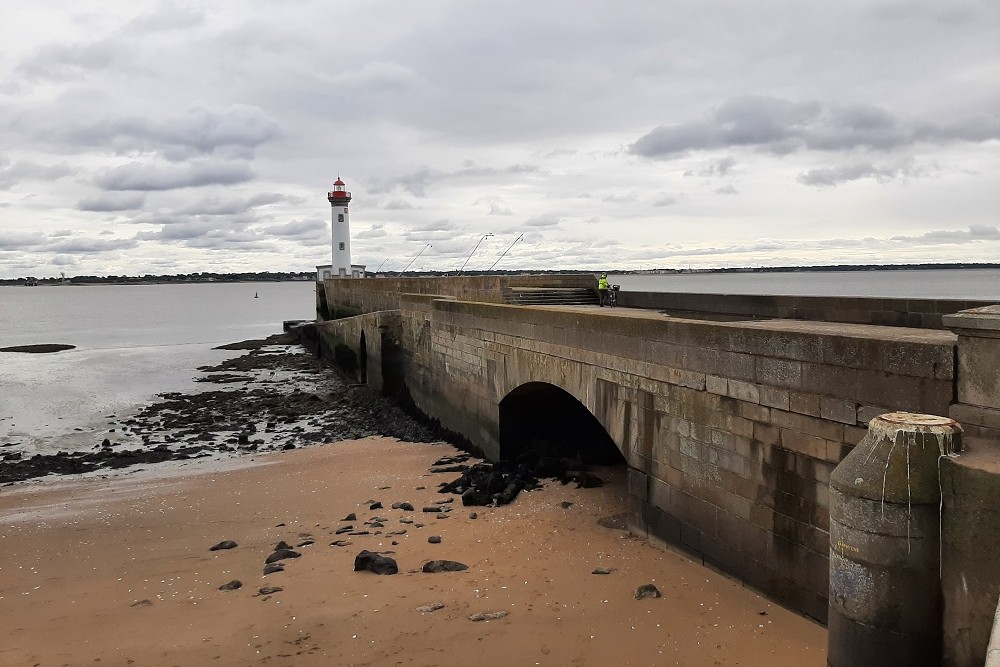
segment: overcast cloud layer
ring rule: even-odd
[[[420,3],[251,0],[222,7],[204,3],[46,0],[40,3],[3,3],[0,18],[0,277],[311,269],[330,260],[330,208],[325,196],[339,173],[350,187],[354,262],[398,271],[424,250],[411,269],[457,270],[482,239],[467,269],[487,269],[521,235],[498,269],[698,267],[972,261],[998,261],[1000,251],[1000,3],[993,0],[845,0],[833,4],[786,0],[640,0],[632,2],[429,0]]]

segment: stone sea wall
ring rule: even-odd
[[[390,327],[402,386],[414,406],[491,457],[500,456],[500,401],[519,386],[535,382],[554,384],[577,398],[602,424],[628,460],[633,532],[680,546],[819,620],[826,619],[829,530],[828,480],[831,470],[862,437],[868,420],[879,413],[900,410],[946,414],[953,397],[955,336],[949,332],[857,328],[805,322],[711,322],[640,316],[612,316],[600,311],[525,308],[426,295],[398,295],[398,328]],[[373,315],[321,326],[342,329],[344,342],[358,338],[357,328]],[[368,342],[374,337],[372,322],[364,326]]]

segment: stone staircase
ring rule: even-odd
[[[586,288],[541,287],[512,287],[504,291],[503,297],[505,303],[513,305],[596,305],[600,302],[597,290]]]

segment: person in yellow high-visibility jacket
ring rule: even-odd
[[[598,288],[600,300],[600,306],[603,308],[608,298],[609,284],[606,273],[602,273],[598,282]]]

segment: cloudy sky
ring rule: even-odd
[[[0,277],[256,270],[308,270],[330,259],[330,207],[325,194],[339,173],[353,193],[351,211],[353,259],[372,268],[401,269],[423,249],[412,269],[458,269],[486,234],[467,268],[486,269],[522,234],[497,268],[646,268],[1000,260],[1000,3],[995,0],[769,0],[491,1],[475,0],[373,1],[247,0],[241,3],[43,0],[3,4],[0,13]]]

